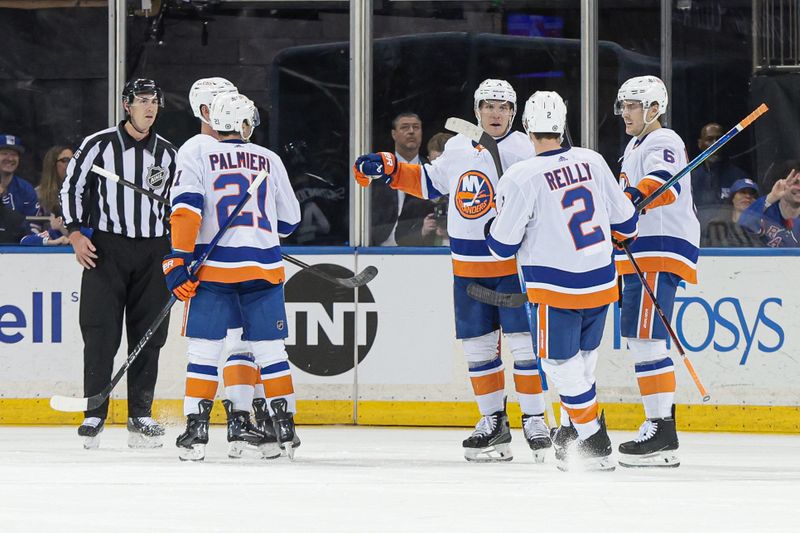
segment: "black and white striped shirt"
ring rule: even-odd
[[[167,234],[169,207],[131,189],[100,176],[91,171],[92,165],[97,165],[145,189],[149,189],[160,196],[168,198],[175,171],[177,150],[171,143],[151,130],[151,134],[142,141],[136,141],[125,131],[123,122],[116,127],[103,130],[86,137],[68,165],[67,175],[61,189],[61,201],[66,227],[70,231],[81,226],[134,238],[147,238],[163,236]]]

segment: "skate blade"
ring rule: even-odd
[[[282,455],[282,451],[276,442],[274,443],[268,443],[259,445],[258,449],[261,454],[262,459],[274,459],[279,457]]]
[[[295,449],[294,443],[293,442],[289,442],[284,444],[284,450],[290,461],[294,461]]]
[[[139,433],[129,432],[128,437],[128,447],[132,449],[154,449],[163,447],[163,437],[150,437]]]
[[[513,455],[508,443],[504,443],[484,448],[464,448],[464,455],[466,460],[470,462],[484,463],[497,462],[505,462],[513,460]]]
[[[228,451],[228,457],[233,459],[237,459],[241,458],[245,451],[247,447],[246,443],[242,441],[233,441],[229,442]]]
[[[543,448],[544,449],[533,450],[532,453],[535,464],[542,464],[546,461],[547,449]]]
[[[620,466],[628,468],[676,468],[680,466],[680,461],[676,454],[670,451],[663,451],[642,455],[625,455],[621,454],[618,461]]]
[[[99,449],[100,439],[99,433],[97,436],[89,437],[82,437],[83,441],[83,448],[87,450]]]
[[[584,459],[568,457],[567,460],[562,460],[557,463],[557,469],[563,472],[610,472],[615,470],[616,465],[611,457],[604,457],[588,458]]]
[[[191,448],[187,448],[179,447],[179,459],[182,461],[203,461],[205,454],[205,444],[194,444]]]

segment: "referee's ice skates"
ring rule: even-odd
[[[472,462],[491,462],[510,461],[514,458],[510,448],[511,434],[507,413],[503,410],[486,416],[482,416],[471,435],[463,441],[464,455],[466,460]]]
[[[205,456],[205,448],[208,442],[208,433],[210,414],[214,403],[210,400],[204,399],[199,402],[200,414],[191,414],[187,416],[187,425],[185,431],[176,439],[176,444],[179,449],[179,459],[182,461],[202,461]]]
[[[130,417],[127,422],[128,436],[128,447],[136,449],[140,449],[159,448],[163,446],[163,436],[166,434],[164,428],[151,417]]]
[[[84,449],[95,449],[99,448],[100,436],[104,428],[104,424],[105,420],[98,417],[86,417],[77,430],[78,434],[83,440],[83,445]]]
[[[675,452],[679,446],[675,422],[675,406],[672,405],[672,417],[646,420],[639,429],[639,434],[634,440],[622,443],[619,447],[619,462],[621,466],[632,468],[639,467],[670,467],[674,468],[680,466],[680,460]]]
[[[227,418],[227,439],[229,444],[228,453],[228,457],[236,459],[241,457],[249,446],[255,448],[265,441],[266,435],[259,429],[251,423],[249,411],[238,411],[233,409],[233,403],[229,400],[223,400],[222,403],[226,412]]]
[[[611,458],[612,450],[611,442],[607,430],[603,412],[599,419],[600,429],[588,438],[584,440],[578,439],[573,449],[567,455],[566,460],[559,462],[557,466],[560,471],[582,471],[586,472],[597,471],[614,471],[616,466]]]
[[[272,420],[279,445],[281,449],[285,451],[289,458],[293,460],[296,447],[300,446],[300,440],[296,433],[293,414],[287,411],[288,404],[285,398],[278,398],[271,401],[270,404],[274,413]]]
[[[522,415],[522,422],[523,432],[526,440],[533,453],[534,461],[539,464],[544,463],[547,452],[552,445],[549,428],[547,426],[543,416]]]
[[[256,427],[264,434],[264,440],[258,446],[263,458],[266,459],[273,459],[281,456],[281,451],[273,423],[269,415],[265,398],[255,398],[252,403],[255,416]]]

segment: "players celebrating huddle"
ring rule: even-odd
[[[514,359],[514,379],[523,415],[523,431],[538,463],[551,444],[543,416],[545,408],[539,367],[557,388],[561,403],[561,422],[551,433],[559,469],[614,470],[611,443],[597,402],[595,373],[608,307],[618,299],[617,275],[624,275],[622,330],[631,352],[647,418],[635,440],[619,445],[621,466],[678,466],[674,408],[675,381],[673,364],[667,353],[665,327],[654,320],[653,306],[626,256],[615,255],[614,248],[628,247],[669,318],[679,280],[696,282],[699,229],[692,207],[689,173],[651,202],[640,218],[636,207],[687,164],[685,146],[673,131],[662,127],[658,119],[667,109],[667,91],[660,79],[648,76],[629,79],[619,90],[615,110],[625,121],[626,132],[633,137],[625,151],[619,183],[599,153],[562,144],[566,125],[566,107],[558,93],[538,91],[527,100],[522,121],[528,136],[510,130],[516,109],[516,93],[504,80],[485,80],[474,94],[477,123],[495,140],[500,161],[493,161],[489,150],[459,134],[447,143],[443,154],[434,163],[422,165],[398,164],[389,152],[365,154],[357,159],[353,169],[356,182],[365,187],[377,178],[392,187],[429,200],[449,193],[448,227],[453,262],[456,335],[461,339],[475,396],[482,416],[471,436],[463,444],[467,461],[508,460],[512,458],[499,339],[501,327]],[[519,292],[518,269],[531,307],[529,319],[521,308],[494,307],[471,299],[464,288],[472,282],[499,293]]]

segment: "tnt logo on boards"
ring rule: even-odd
[[[369,352],[376,337],[378,322],[377,305],[367,285],[356,289],[343,288],[326,281],[302,269],[285,283],[286,310],[289,329],[286,344],[289,359],[294,366],[308,373],[319,376],[334,376],[342,374],[354,368],[354,347],[358,344],[358,363],[362,362]],[[335,277],[349,277],[355,274],[342,266],[331,264],[320,264],[313,267]],[[358,306],[354,301],[358,290]]]
[[[62,292],[50,292],[48,298],[44,292],[32,292],[30,306],[21,307],[9,304],[0,305],[0,343],[13,344],[20,342],[26,339],[34,343],[42,343],[47,342],[58,343],[62,342]],[[77,301],[77,293],[72,293],[72,301]],[[45,326],[49,326],[47,332]]]
[[[493,206],[494,190],[491,182],[487,176],[483,173],[475,170],[471,170],[461,175],[456,189],[457,193],[454,202],[456,208],[463,218],[470,219],[474,219],[479,218],[491,210]]]

